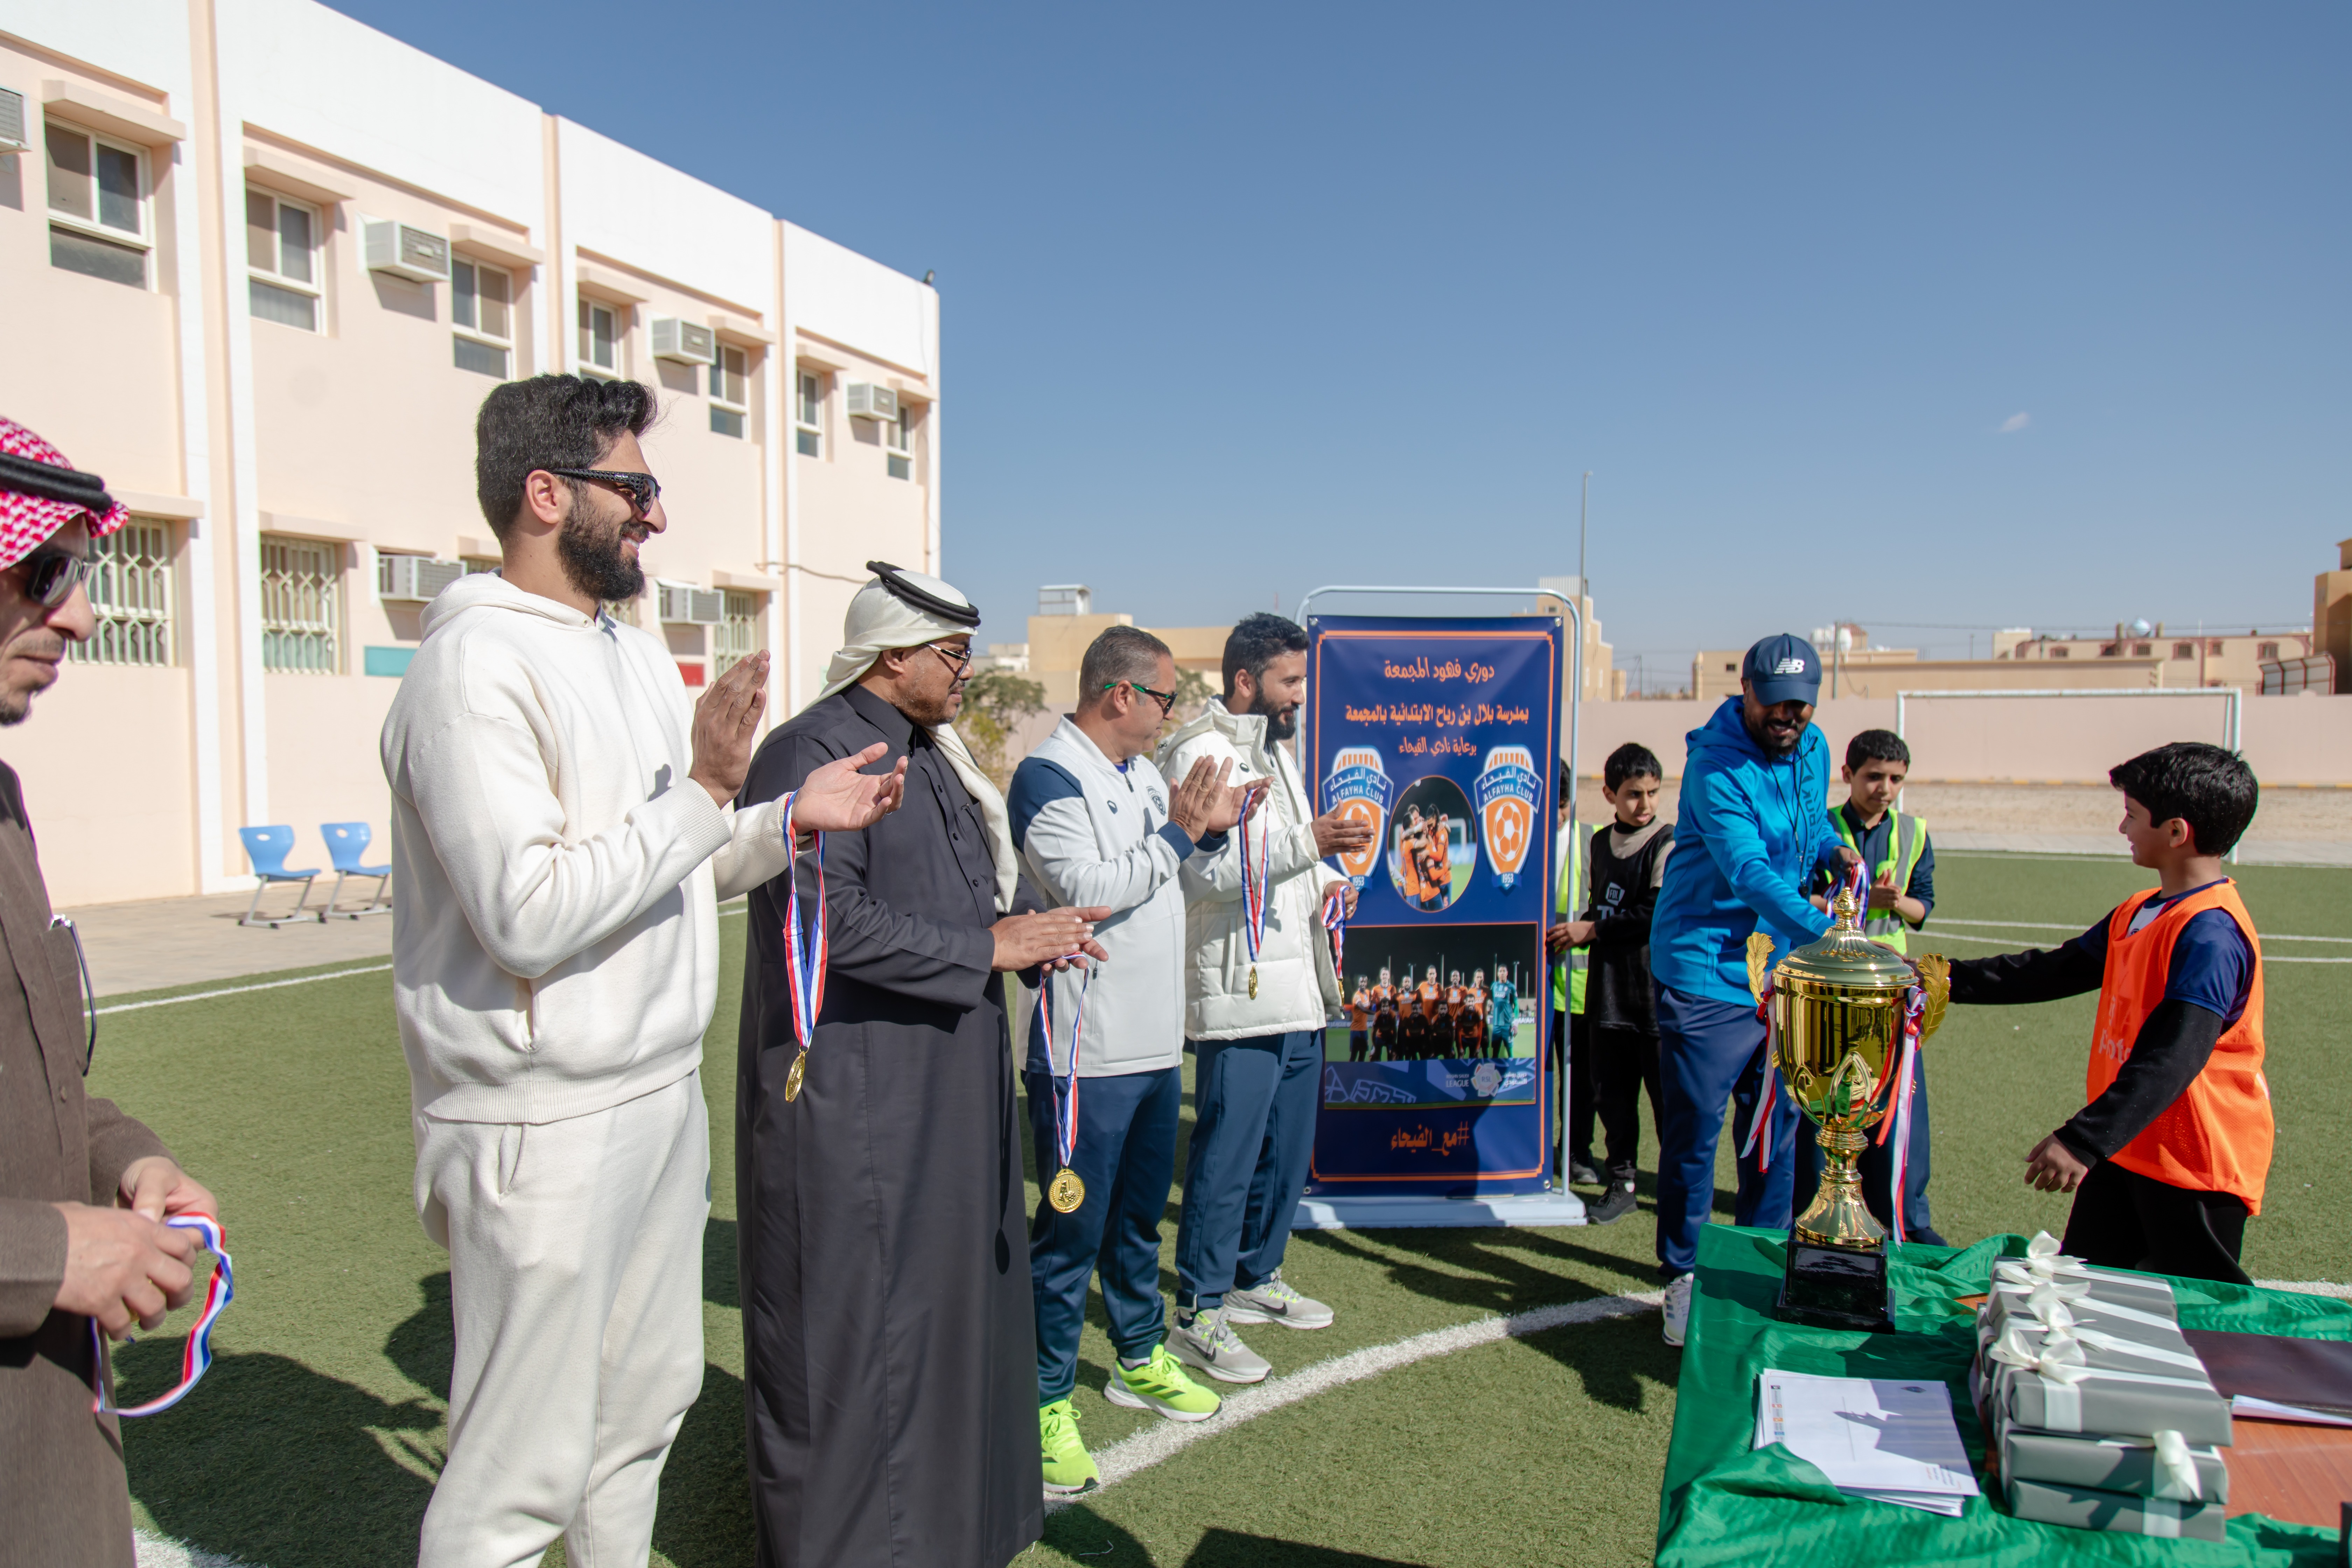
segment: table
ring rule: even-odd
[[[1962,1250],[1911,1245],[1889,1249],[1895,1333],[1870,1334],[1783,1323],[1770,1314],[1783,1277],[1786,1234],[1713,1225],[1701,1233],[1696,1286],[1678,1384],[1676,1412],[1661,1496],[1658,1561],[1662,1568],[1787,1563],[1820,1568],[1853,1563],[1962,1563],[2037,1568],[2051,1563],[2136,1564],[2170,1568],[2334,1568],[2340,1562],[2337,1532],[2248,1512],[2230,1519],[2224,1542],[2154,1539],[2039,1524],[2010,1517],[1990,1495],[1969,1500],[1958,1520],[1843,1496],[1811,1467],[1779,1449],[1752,1451],[1755,1376],[1768,1367],[1823,1375],[1942,1380],[1952,1389],[1957,1424],[1983,1484],[1986,1436],[1967,1393],[1975,1345],[1973,1310],[1959,1300],[1988,1289],[1993,1258],[2025,1254],[2025,1237],[1994,1237]],[[2352,1341],[2352,1302],[2195,1280],[2171,1279],[2184,1327]]]

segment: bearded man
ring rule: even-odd
[[[698,1068],[718,989],[718,904],[788,866],[791,831],[860,827],[895,808],[900,780],[858,775],[878,748],[820,772],[784,810],[733,807],[764,703],[765,654],[742,659],[690,708],[677,666],[660,638],[616,621],[604,607],[643,592],[638,548],[668,523],[638,439],[657,413],[653,392],[635,383],[545,375],[496,388],[478,415],[477,497],[505,555],[502,572],[465,576],[427,605],[424,640],[385,720],[381,756],[394,798],[394,1005],[412,1079],[415,1200],[425,1231],[449,1251],[455,1335],[447,1457],[421,1528],[424,1568],[522,1568],[562,1533],[573,1563],[646,1563],[663,1461],[702,1380],[702,1233],[709,1205],[709,1123]]]
[[[845,759],[880,755],[905,770],[907,808],[863,831],[828,836],[821,854],[752,893],[740,1040],[737,1158],[749,1433],[758,1563],[764,1568],[999,1568],[1042,1533],[1035,1333],[1015,1084],[1001,974],[1104,952],[1091,936],[1103,907],[1015,913],[1036,903],[1020,886],[1005,800],[955,731],[980,612],[942,580],[871,561],[819,697],[759,747],[738,805],[754,811]],[[790,948],[784,926],[793,899],[809,940],[823,930],[823,967]],[[804,1040],[793,1016],[795,984],[823,1004]]]

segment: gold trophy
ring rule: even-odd
[[[1885,1229],[1868,1213],[1856,1164],[1871,1130],[1894,1110],[1894,1086],[1900,1068],[1906,1012],[1915,988],[1924,994],[1917,1036],[1922,1043],[1938,1028],[1948,1000],[1949,963],[1939,955],[1923,954],[1917,962],[1863,933],[1856,899],[1849,887],[1836,893],[1831,930],[1768,970],[1773,940],[1760,931],[1748,939],[1749,984],[1760,1002],[1769,997],[1775,1064],[1789,1098],[1817,1125],[1825,1164],[1814,1201],[1794,1223],[1778,1315],[1786,1320],[1841,1329],[1891,1330],[1887,1313]]]

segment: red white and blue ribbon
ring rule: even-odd
[[[1327,889],[1321,917],[1323,925],[1330,932],[1333,952],[1335,975],[1344,969],[1344,946],[1347,918],[1345,886],[1335,882]]]
[[[1890,1148],[1889,1203],[1892,1237],[1897,1244],[1907,1241],[1905,1195],[1907,1173],[1907,1157],[1920,1027],[1926,1004],[1925,989],[1914,986],[1906,995],[1902,1026],[1902,1044],[1895,1079],[1893,1100],[1882,1119],[1877,1142]]]
[[[1244,808],[1244,817],[1238,827],[1243,874],[1244,928],[1249,960],[1254,970],[1262,949],[1267,916],[1268,855],[1270,851],[1271,821],[1259,836],[1256,852],[1253,854],[1249,828],[1252,816],[1267,816],[1259,805],[1260,796]]]
[[[1857,924],[1866,921],[1870,910],[1867,867],[1859,859],[1849,868],[1843,882],[1844,889],[1851,896],[1855,905]]]
[[[1765,991],[1758,1005],[1758,1017],[1766,1026],[1761,1090],[1755,1116],[1750,1124],[1747,1140],[1738,1152],[1741,1159],[1759,1150],[1759,1137],[1770,1122],[1776,1103],[1779,1071],[1777,1061],[1777,1027],[1772,1007],[1773,989],[1768,973]],[[1769,1171],[1771,1139],[1763,1137],[1758,1164],[1759,1172]]]
[[[1077,1126],[1078,1069],[1083,1027],[1084,1005],[1094,971],[1090,964],[1084,972],[1077,1007],[1071,1022],[1066,1089],[1055,1089],[1054,1104],[1057,1156],[1061,1167],[1067,1168],[1073,1163]],[[1045,1044],[1049,1079],[1055,1073],[1053,1054],[1053,1007],[1056,973],[1049,963],[1040,976],[1039,1023]]]
[[[799,842],[790,816],[796,792],[784,795],[782,807],[782,827],[790,845],[786,886],[786,915],[783,929],[787,975],[793,1027],[798,1044],[804,1052],[811,1045],[823,1005],[828,957],[828,928],[823,861],[824,834],[813,832],[816,870],[816,900],[814,919],[804,924],[801,914],[796,879]]]
[[[186,1337],[179,1382],[163,1394],[128,1408],[115,1404],[105,1384],[102,1333],[95,1318],[90,1322],[93,1346],[94,1414],[138,1417],[162,1413],[178,1404],[194,1386],[214,1361],[209,1338],[219,1315],[234,1299],[232,1262],[225,1248],[224,1231],[216,1217],[193,1213],[165,1217],[164,1226],[195,1232],[216,1259],[202,1312]]]

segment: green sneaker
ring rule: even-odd
[[[1044,1487],[1048,1493],[1067,1495],[1086,1492],[1099,1481],[1099,1468],[1087,1450],[1077,1432],[1077,1415],[1069,1399],[1066,1398],[1040,1407],[1039,1417]]]
[[[1115,1405],[1154,1411],[1170,1419],[1185,1422],[1202,1421],[1215,1414],[1222,1403],[1220,1395],[1193,1382],[1162,1344],[1154,1347],[1150,1360],[1142,1367],[1130,1369],[1121,1365],[1105,1389],[1105,1399]]]

